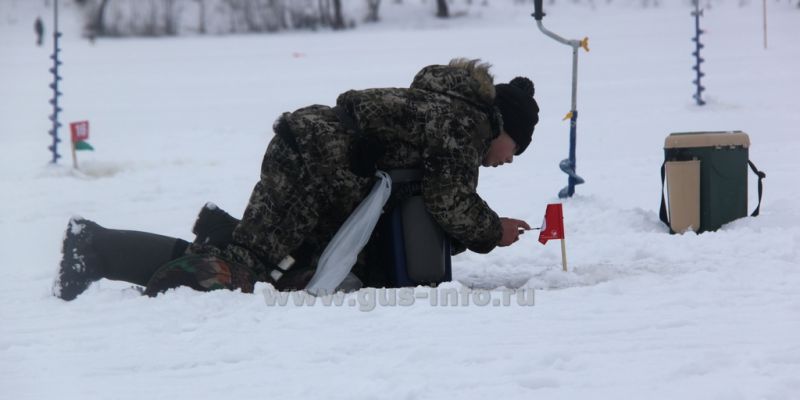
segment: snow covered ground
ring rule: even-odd
[[[49,48],[35,48],[32,21],[41,2],[0,2],[0,196],[4,210],[0,214],[0,385],[4,398],[193,398],[539,398],[800,399],[800,190],[798,186],[800,59],[800,11],[785,2],[770,2],[768,51],[762,48],[760,2],[740,9],[737,1],[715,2],[702,20],[708,106],[696,107],[691,97],[693,20],[685,3],[642,9],[630,1],[590,8],[559,4],[544,20],[549,29],[571,38],[590,37],[591,52],[580,54],[578,173],[588,181],[564,204],[570,272],[561,273],[559,244],[540,245],[533,234],[488,255],[467,254],[454,258],[454,282],[444,288],[507,287],[536,288],[535,307],[434,307],[424,300],[407,307],[378,307],[367,313],[355,307],[267,307],[263,296],[220,291],[206,294],[180,289],[151,300],[119,282],[102,281],[68,304],[49,295],[68,217],[78,214],[114,228],[146,230],[189,239],[194,216],[205,201],[213,201],[237,216],[243,211],[276,115],[312,103],[332,104],[337,94],[351,88],[408,85],[419,67],[463,56],[491,61],[498,83],[522,74],[533,78],[542,111],[532,147],[511,165],[484,171],[479,191],[500,214],[537,223],[566,180],[556,165],[568,152],[568,123],[560,121],[569,108],[570,50],[539,33],[526,7],[505,6],[446,22],[433,21],[416,30],[397,22],[338,33],[294,33],[206,38],[98,40],[94,46],[79,38],[75,22],[64,19],[62,122],[90,119],[95,153],[80,153],[82,172],[71,171],[67,146],[59,166],[48,165]],[[751,135],[751,158],[767,175],[762,216],[736,221],[713,233],[670,235],[657,218],[663,139],[671,131],[742,130]],[[755,203],[755,180],[751,178],[751,209]]]

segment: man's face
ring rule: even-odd
[[[483,161],[482,165],[485,167],[496,167],[508,163],[512,163],[514,155],[517,149],[517,146],[513,139],[504,131],[492,141],[489,149]]]

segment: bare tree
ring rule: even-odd
[[[441,18],[447,18],[449,17],[449,13],[448,6],[446,0],[437,0],[437,10],[436,17]]]
[[[320,23],[324,26],[332,26],[332,18],[330,12],[331,5],[330,4],[330,0],[318,0],[318,6],[320,19]]]
[[[341,0],[333,0],[334,18],[332,24],[332,29],[338,30],[345,29],[345,24],[342,12]]]
[[[147,13],[142,13],[143,17],[131,19],[130,24],[130,31],[146,36],[157,36],[158,28],[158,15],[157,4],[153,0],[149,0],[149,7],[144,11],[150,11]]]
[[[186,22],[196,18],[195,32],[205,34],[211,31],[218,33],[261,32],[273,32],[288,29],[317,29],[322,26],[337,29],[344,29],[355,24],[352,20],[346,20],[341,0],[113,0],[74,0],[83,11],[86,29],[89,36],[151,36],[176,35],[183,29]],[[380,0],[368,0],[371,18],[376,21],[379,17]],[[187,8],[192,15],[186,19]]]
[[[289,25],[286,19],[286,6],[284,1],[280,0],[269,0],[269,6],[273,11],[274,17],[279,29],[288,29]]]
[[[180,14],[179,6],[176,4],[176,0],[161,0],[164,7],[162,15],[163,23],[163,32],[158,32],[167,35],[171,35],[173,36],[178,34],[178,17]]]
[[[194,0],[198,5],[198,33],[203,34],[207,34],[206,21],[206,0]]]
[[[368,12],[365,18],[365,22],[379,22],[379,14],[380,0],[367,0],[367,7]]]
[[[94,4],[93,10],[91,7],[89,12],[91,13],[90,21],[87,26],[88,34],[90,38],[96,36],[105,36],[108,32],[105,23],[105,13],[109,0],[100,0],[99,4]]]

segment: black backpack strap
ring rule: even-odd
[[[758,177],[758,204],[751,216],[758,216],[759,214],[763,191],[763,184],[762,182],[766,175],[763,171],[758,170],[758,169],[752,161],[748,160],[748,163],[751,169]]]
[[[332,110],[345,128],[355,137],[352,142],[350,150],[350,170],[359,177],[370,178],[374,176],[377,169],[377,163],[386,152],[385,146],[376,136],[365,135],[357,122],[348,112],[345,108],[337,105]]]
[[[666,203],[664,191],[665,183],[665,168],[666,160],[661,167],[661,181],[662,185],[661,198],[661,203],[659,215],[662,222],[669,227],[671,232],[671,228],[668,216],[666,207]]]

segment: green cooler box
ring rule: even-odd
[[[749,161],[748,152],[750,144],[748,135],[740,131],[732,132],[694,132],[672,133],[665,140],[665,161],[661,168],[662,188],[662,197],[660,213],[661,220],[670,227],[671,233],[682,233],[690,230],[698,233],[716,230],[724,224],[747,215],[748,211],[747,197],[748,189],[747,171],[748,165],[759,176],[758,187],[758,195],[759,203],[752,215],[756,216],[759,212],[762,192],[762,179],[766,176]],[[663,185],[666,179],[667,199],[664,199]]]

